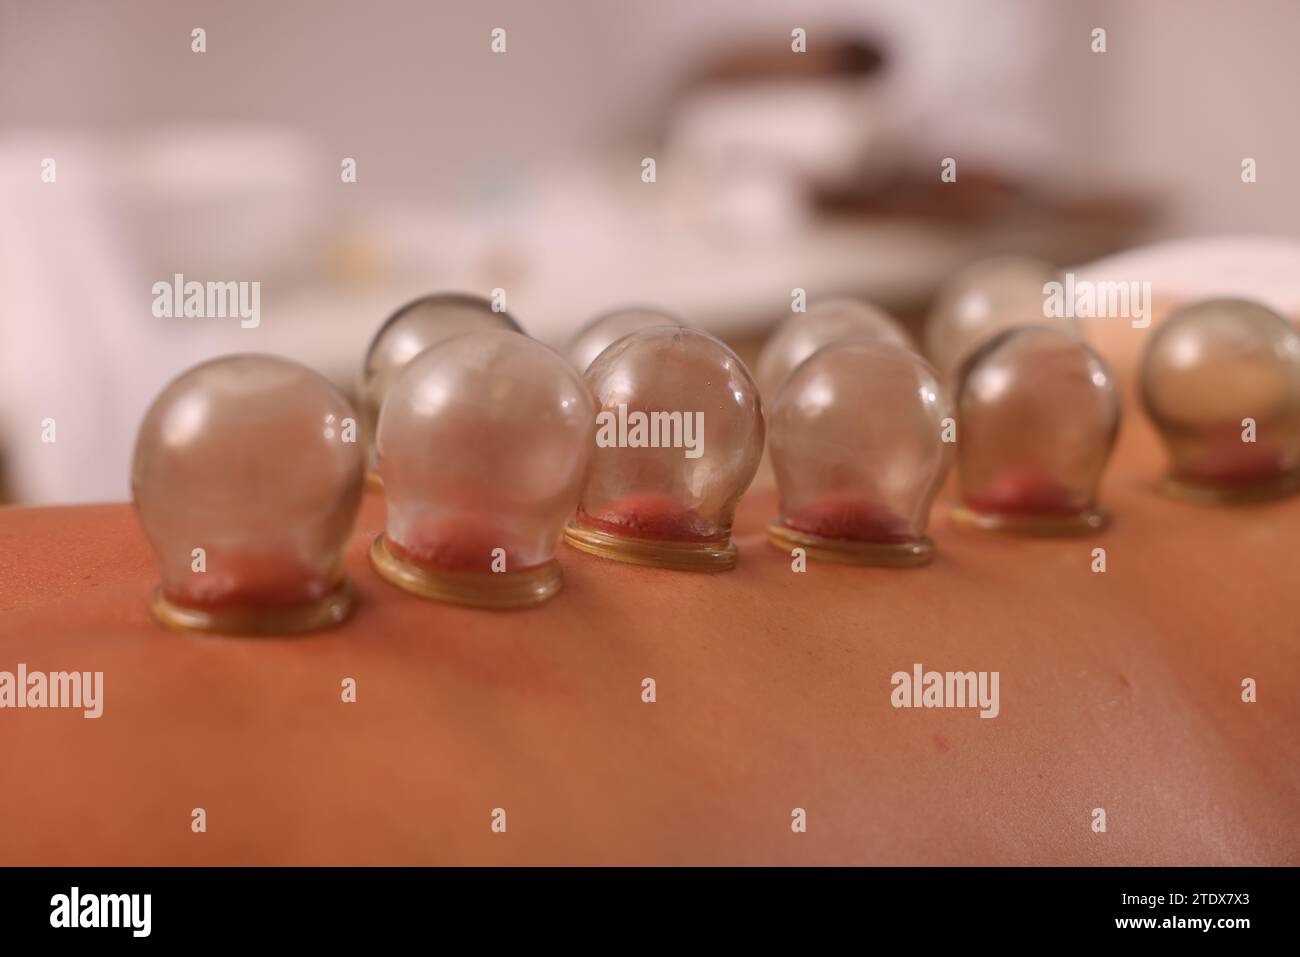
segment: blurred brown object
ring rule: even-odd
[[[1108,194],[1053,196],[993,171],[963,167],[959,180],[943,183],[937,175],[923,175],[913,170],[900,170],[883,186],[861,186],[853,182],[840,187],[820,187],[814,190],[815,207],[825,215],[846,217],[903,218],[958,224],[969,224],[997,220],[1045,218],[1109,225],[1113,228],[1132,230],[1152,224],[1159,209],[1152,200],[1134,195]]]
[[[693,74],[687,82],[686,87],[716,83],[745,82],[768,80],[843,78],[865,78],[883,74],[889,62],[883,47],[870,37],[853,37],[819,42],[812,48],[797,56],[791,56],[788,45],[774,47],[769,44],[745,46],[721,55]]]

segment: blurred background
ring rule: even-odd
[[[69,0],[0,3],[0,502],[39,503],[126,499],[134,431],[149,402],[168,379],[209,355],[255,350],[294,356],[354,393],[364,347],[382,319],[410,298],[433,290],[506,291],[508,308],[534,336],[560,347],[593,315],[624,303],[655,303],[729,340],[747,357],[790,308],[791,290],[870,298],[917,327],[941,281],[964,262],[994,253],[1027,252],[1067,266],[1161,239],[1212,236],[1297,237],[1300,5],[1291,0],[1094,0],[1074,4],[1011,0],[524,0],[520,2]],[[179,272],[189,281],[261,282],[260,325],[246,330],[234,319],[156,319],[151,286]],[[1241,183],[1242,158],[1258,160],[1258,183]],[[957,182],[940,182],[941,162],[957,160]],[[806,54],[791,53],[794,29],[806,30]],[[492,52],[492,30],[505,29],[505,53]],[[655,183],[642,182],[644,158],[655,159]],[[1093,53],[1095,27],[1105,29],[1105,53]],[[202,28],[207,52],[192,52],[194,29]],[[57,423],[56,442],[41,441],[47,419]]]

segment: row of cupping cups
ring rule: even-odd
[[[193,368],[168,385],[145,416],[136,445],[132,482],[136,508],[162,569],[152,608],[157,620],[174,627],[237,634],[293,633],[342,622],[354,603],[343,560],[368,474],[387,497],[386,529],[370,546],[371,565],[386,581],[424,597],[489,608],[518,608],[546,601],[562,587],[557,541],[606,558],[680,570],[723,571],[737,561],[730,531],[736,504],[754,477],[764,449],[765,421],[758,388],[743,362],[719,340],[647,309],[616,312],[589,326],[574,345],[611,340],[584,371],[529,336],[486,301],[460,295],[428,297],[400,310],[382,326],[365,358],[362,418],[329,382],[297,363],[262,355],[225,356]],[[950,377],[935,371],[888,316],[865,304],[836,300],[791,317],[771,339],[757,366],[770,397],[766,429],[780,505],[768,539],[782,549],[804,548],[809,558],[885,566],[923,565],[934,551],[926,532],[931,505],[955,454],[962,489],[953,517],[975,527],[1029,534],[1090,534],[1105,525],[1096,492],[1117,433],[1120,403],[1111,372],[1071,326],[1038,320],[999,325],[972,343]],[[1241,501],[1293,491],[1300,462],[1300,339],[1284,319],[1252,302],[1216,300],[1183,309],[1159,325],[1147,344],[1141,380],[1144,403],[1172,452],[1166,490],[1210,501]]]

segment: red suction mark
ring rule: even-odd
[[[511,537],[494,523],[471,516],[446,516],[423,522],[410,531],[404,544],[389,540],[389,547],[399,558],[428,568],[446,571],[491,573],[492,569],[493,549],[505,548],[507,563],[518,551]],[[521,570],[508,563],[508,571]]]
[[[666,496],[649,494],[632,494],[619,499],[594,514],[579,511],[576,518],[581,525],[614,534],[653,540],[703,543],[721,541],[727,537],[725,532],[690,508],[682,506]]]
[[[1087,507],[1087,503],[1056,480],[1042,473],[1025,470],[1005,472],[991,483],[983,488],[965,495],[966,504],[976,511],[995,514],[1014,515],[1074,514]]]
[[[1184,472],[1188,477],[1217,484],[1248,486],[1278,478],[1288,471],[1284,457],[1279,449],[1268,444],[1242,442],[1240,430],[1232,425],[1209,441],[1204,454]]]
[[[209,549],[206,555],[206,571],[193,573],[179,586],[164,588],[165,597],[180,606],[203,609],[281,607],[308,602],[321,598],[335,587],[336,582],[323,578],[317,570],[305,564],[289,551],[274,553],[257,551]]]
[[[783,518],[792,529],[827,538],[874,543],[902,543],[916,539],[908,522],[900,515],[882,504],[861,499],[845,497],[827,498],[819,500]]]

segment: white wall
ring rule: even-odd
[[[645,136],[682,70],[707,50],[759,35],[783,44],[792,24],[817,30],[838,23],[873,25],[899,42],[897,79],[912,103],[927,142],[953,156],[1003,150],[1014,164],[1161,189],[1177,207],[1175,227],[1198,231],[1266,229],[1294,233],[1300,191],[1291,172],[1299,159],[1300,5],[1293,0],[1093,0],[1081,3],[1034,0],[666,0],[526,0],[504,3],[293,0],[202,3],[171,0],[50,0],[40,3],[0,0],[0,118],[10,125],[70,126],[93,129],[204,123],[286,125],[306,131],[330,154],[364,156],[368,190],[471,198],[513,164],[578,154],[609,142]],[[509,28],[509,56],[489,59],[488,31],[499,24]],[[1250,189],[1235,188],[1242,156],[1259,160],[1261,181]],[[208,30],[209,52],[200,58],[189,53],[189,30],[198,24]],[[1110,51],[1101,57],[1087,52],[1090,27],[1106,27]]]

